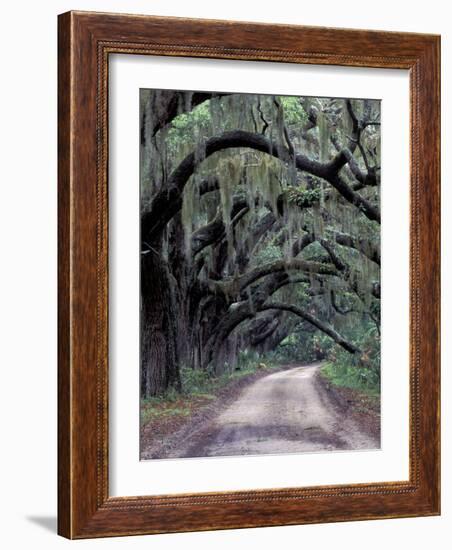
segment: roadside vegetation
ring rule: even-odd
[[[256,352],[245,350],[239,354],[237,364],[233,367],[227,366],[225,372],[218,376],[213,376],[201,369],[197,370],[187,367],[181,367],[181,391],[177,391],[173,388],[169,389],[164,395],[141,399],[141,426],[145,427],[151,423],[167,419],[180,420],[191,415],[195,411],[217,399],[219,392],[237,381],[252,378],[258,373],[268,373],[281,367],[280,363],[276,362],[273,357],[264,358]]]
[[[181,367],[181,391],[171,387],[162,395],[141,399],[141,424],[143,428],[154,423],[168,422],[179,423],[185,418],[189,418],[194,412],[216,400],[222,391],[240,379],[245,384],[247,379],[252,379],[259,373],[265,374],[288,365],[298,365],[323,362],[320,374],[328,386],[332,386],[349,400],[360,404],[365,409],[375,409],[379,406],[380,394],[380,337],[375,324],[364,321],[360,323],[353,322],[348,326],[342,328],[344,334],[355,341],[363,351],[360,357],[353,356],[339,346],[327,336],[314,330],[306,331],[306,325],[295,326],[290,334],[273,350],[262,353],[247,349],[240,352],[234,365],[226,364],[224,372],[218,375],[202,369],[195,369],[185,366]]]

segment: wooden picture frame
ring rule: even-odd
[[[437,515],[440,511],[439,335],[440,201],[440,37],[431,35],[353,30],[81,12],[69,12],[59,16],[58,173],[58,282],[59,304],[58,327],[58,459],[58,533],[69,538],[81,538],[387,518]],[[131,497],[109,497],[108,483],[108,65],[110,53],[251,60],[340,66],[408,69],[410,76],[410,180],[410,448],[408,481],[280,489]]]

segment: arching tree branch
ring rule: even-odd
[[[272,303],[268,303],[260,306],[259,310],[263,311],[271,309],[276,309],[290,312],[300,317],[314,326],[329,336],[338,344],[350,353],[354,354],[357,353],[361,353],[361,350],[352,343],[348,341],[342,336],[332,327],[311,314],[302,308],[292,305],[276,302]]]
[[[266,276],[280,272],[301,271],[307,274],[335,275],[338,273],[334,265],[309,261],[294,258],[289,260],[279,260],[265,264],[261,266],[257,267],[235,279],[218,282],[217,285],[221,285],[227,295],[229,289],[234,290],[238,293],[242,292],[249,286],[255,283],[260,279]]]
[[[224,93],[189,92],[166,90],[154,90],[148,96],[149,105],[146,105],[142,112],[142,127],[151,126],[151,135],[153,136],[160,130],[172,122],[179,114],[189,112],[202,103],[215,97],[219,97],[225,95]],[[141,138],[142,144],[146,141],[143,133]],[[149,113],[152,113],[152,119],[148,121]]]
[[[152,236],[162,231],[167,223],[180,208],[174,209],[173,203],[181,200],[180,196],[185,185],[195,170],[198,162],[198,152],[192,152],[185,158],[173,172],[164,188],[155,197],[148,212],[142,215],[142,233],[151,242]],[[307,172],[328,182],[349,202],[359,208],[365,216],[374,221],[380,222],[380,214],[379,209],[358,193],[341,178],[339,174],[340,169],[346,164],[347,160],[340,152],[331,162],[323,163],[310,159],[306,156],[299,154],[295,156],[295,165],[298,170]],[[212,137],[205,142],[205,150],[204,159],[221,150],[232,148],[248,147],[271,155],[285,162],[291,162],[290,151],[285,147],[271,141],[263,135],[240,130],[235,130],[216,137]]]
[[[347,234],[341,233],[334,233],[334,239],[337,244],[357,250],[360,252],[370,260],[379,266],[380,266],[380,250],[378,246],[370,241],[366,239],[358,238],[353,237]]]

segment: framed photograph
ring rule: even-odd
[[[59,15],[59,176],[59,312],[58,383],[59,413],[58,530],[67,539],[432,515],[440,514],[439,366],[440,181],[439,144],[440,37],[431,35],[81,12]]]

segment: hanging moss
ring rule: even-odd
[[[347,142],[347,138],[352,135],[353,129],[353,124],[352,119],[347,108],[345,99],[342,103],[343,103],[341,111],[340,124],[345,144]]]
[[[313,214],[314,214],[313,218],[314,222],[313,232],[316,239],[320,239],[324,238],[325,234],[325,227],[323,218],[321,214],[320,206],[315,206],[313,209]]]
[[[281,146],[285,146],[285,142],[284,127],[285,123],[284,118],[284,110],[283,105],[279,102],[275,100],[276,120],[277,133],[278,137],[278,141]]]
[[[182,206],[181,217],[184,234],[184,241],[186,257],[191,261],[191,242],[194,225],[198,213],[199,199],[199,185],[196,177],[192,177],[187,183],[184,188]]]
[[[317,117],[318,132],[319,142],[319,161],[324,162],[328,161],[329,153],[330,130],[330,126],[326,114],[321,110],[320,110]]]
[[[201,135],[197,140],[195,152],[195,165],[198,166],[205,160],[206,154],[205,144],[205,140],[204,140]]]
[[[365,314],[377,302],[370,296],[371,282],[380,280],[378,267],[353,249],[342,247],[334,241],[335,232],[341,231],[356,237],[378,242],[378,228],[334,190],[328,183],[297,169],[294,159],[283,161],[249,148],[235,148],[219,151],[206,158],[204,144],[213,135],[217,136],[228,130],[244,130],[261,134],[265,127],[265,137],[286,148],[285,125],[290,130],[291,142],[297,154],[305,154],[311,159],[327,163],[336,152],[330,140],[333,131],[341,147],[350,144],[346,136],[351,134],[351,121],[342,99],[285,98],[270,96],[232,94],[213,98],[192,109],[192,93],[178,92],[180,97],[179,116],[141,147],[141,163],[142,209],[146,210],[157,190],[165,188],[165,180],[188,154],[194,152],[196,167],[183,192],[181,214],[175,216],[162,233],[162,259],[167,262],[182,301],[188,299],[184,292],[188,284],[184,277],[190,277],[190,281],[204,281],[202,287],[218,293],[217,300],[211,295],[212,307],[203,315],[207,325],[189,327],[195,336],[198,328],[200,342],[205,330],[214,330],[214,323],[228,316],[230,306],[247,299],[253,314],[258,314],[258,304],[253,302],[253,291],[271,279],[260,280],[247,289],[247,295],[239,296],[238,277],[253,268],[278,259],[292,260],[295,242],[308,232],[329,239],[337,254],[350,269],[350,279],[307,273],[309,284],[301,285],[297,280],[301,275],[290,268],[286,273],[294,282],[279,289],[274,296],[275,300],[306,307],[321,318],[354,335],[363,317],[359,314],[337,315],[329,291],[334,290],[339,308],[360,307]],[[201,251],[191,265],[191,242],[194,231],[215,219],[224,221],[226,242],[218,240]],[[379,164],[380,149],[379,128],[370,126],[363,132],[362,142],[371,164]],[[303,259],[330,262],[327,253],[317,241],[304,249],[300,255]],[[270,208],[278,218],[271,228],[255,242],[253,230]],[[250,210],[234,226],[231,222],[234,197],[246,198]],[[208,176],[218,178],[219,189],[199,197],[199,183]],[[186,259],[180,258],[171,266],[182,230]],[[378,201],[379,187],[368,187],[359,191],[369,200]],[[151,128],[156,109],[154,105],[150,116],[143,121],[145,134]],[[279,318],[284,328],[291,330],[292,315],[284,314]],[[317,111],[317,125],[312,125],[304,114],[312,109]],[[370,120],[378,120],[379,106],[371,104]],[[151,93],[140,97],[141,109],[145,109]],[[353,175],[346,167],[341,174],[353,183]],[[353,103],[357,113],[362,113],[362,100]],[[356,151],[356,161],[365,169],[360,153]],[[241,334],[248,327],[243,323],[238,328]],[[285,207],[277,211],[279,197]],[[298,331],[305,330],[297,320]],[[364,299],[357,297],[354,287]]]
[[[286,233],[286,238],[284,242],[283,247],[284,258],[288,263],[293,257],[293,243],[298,236],[302,234],[300,212],[298,208],[288,204],[285,209],[284,218],[284,229]]]
[[[212,133],[214,136],[220,132],[222,120],[222,110],[220,100],[218,97],[213,97],[209,102],[209,107],[211,123]]]
[[[276,215],[278,211],[277,202],[278,204],[278,199],[281,194],[281,187],[280,182],[279,175],[281,171],[279,166],[275,166],[269,173],[268,178],[267,195],[266,199],[270,205],[273,212]]]
[[[228,257],[234,257],[233,239],[233,235],[231,223],[231,216],[234,191],[240,180],[242,169],[241,159],[239,155],[230,155],[223,159],[219,164],[220,186],[220,198],[222,213],[222,217],[225,228],[226,237],[228,245]]]
[[[310,110],[312,106],[312,98],[308,96],[301,98],[301,100],[302,106],[307,116],[309,115]]]

